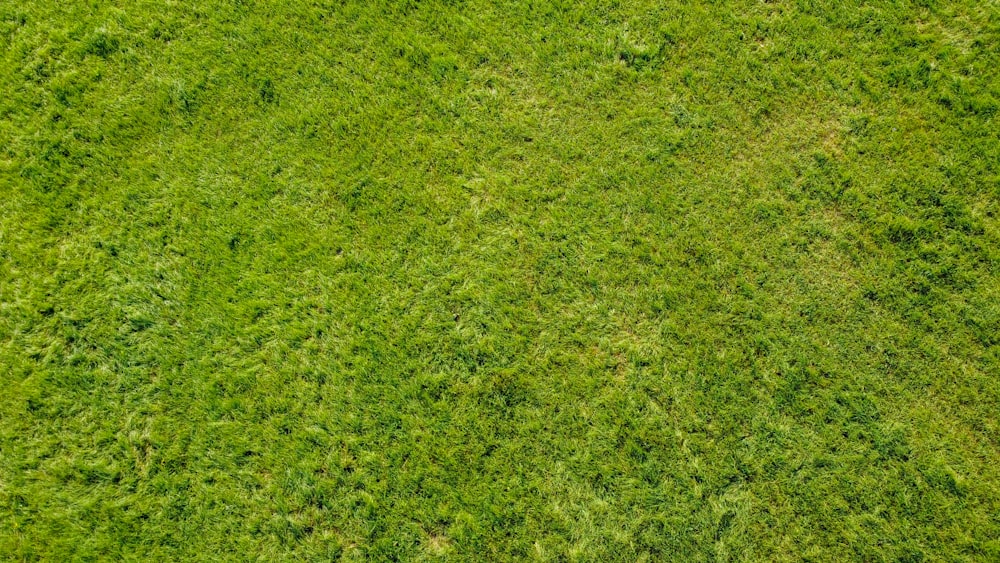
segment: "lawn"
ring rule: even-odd
[[[632,1],[74,1],[0,0],[0,561],[431,561],[1000,561],[1000,5],[994,0]]]

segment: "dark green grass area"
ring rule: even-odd
[[[1000,561],[1000,5],[993,1],[463,2],[0,2],[0,560],[170,560],[979,561]]]

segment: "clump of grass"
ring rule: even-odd
[[[161,559],[376,560],[992,560],[1000,558],[999,384],[1000,260],[997,18],[988,5],[956,3],[725,2],[702,6],[680,3],[301,3],[109,6],[78,3],[0,5],[0,501],[0,556],[14,560]]]

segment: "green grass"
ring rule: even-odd
[[[1000,556],[1000,8],[996,1],[552,2],[0,2],[0,560],[157,560],[998,561]]]

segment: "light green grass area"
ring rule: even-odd
[[[876,561],[1000,561],[1000,4],[993,0],[843,1],[592,2],[0,1],[0,560],[219,560]]]

